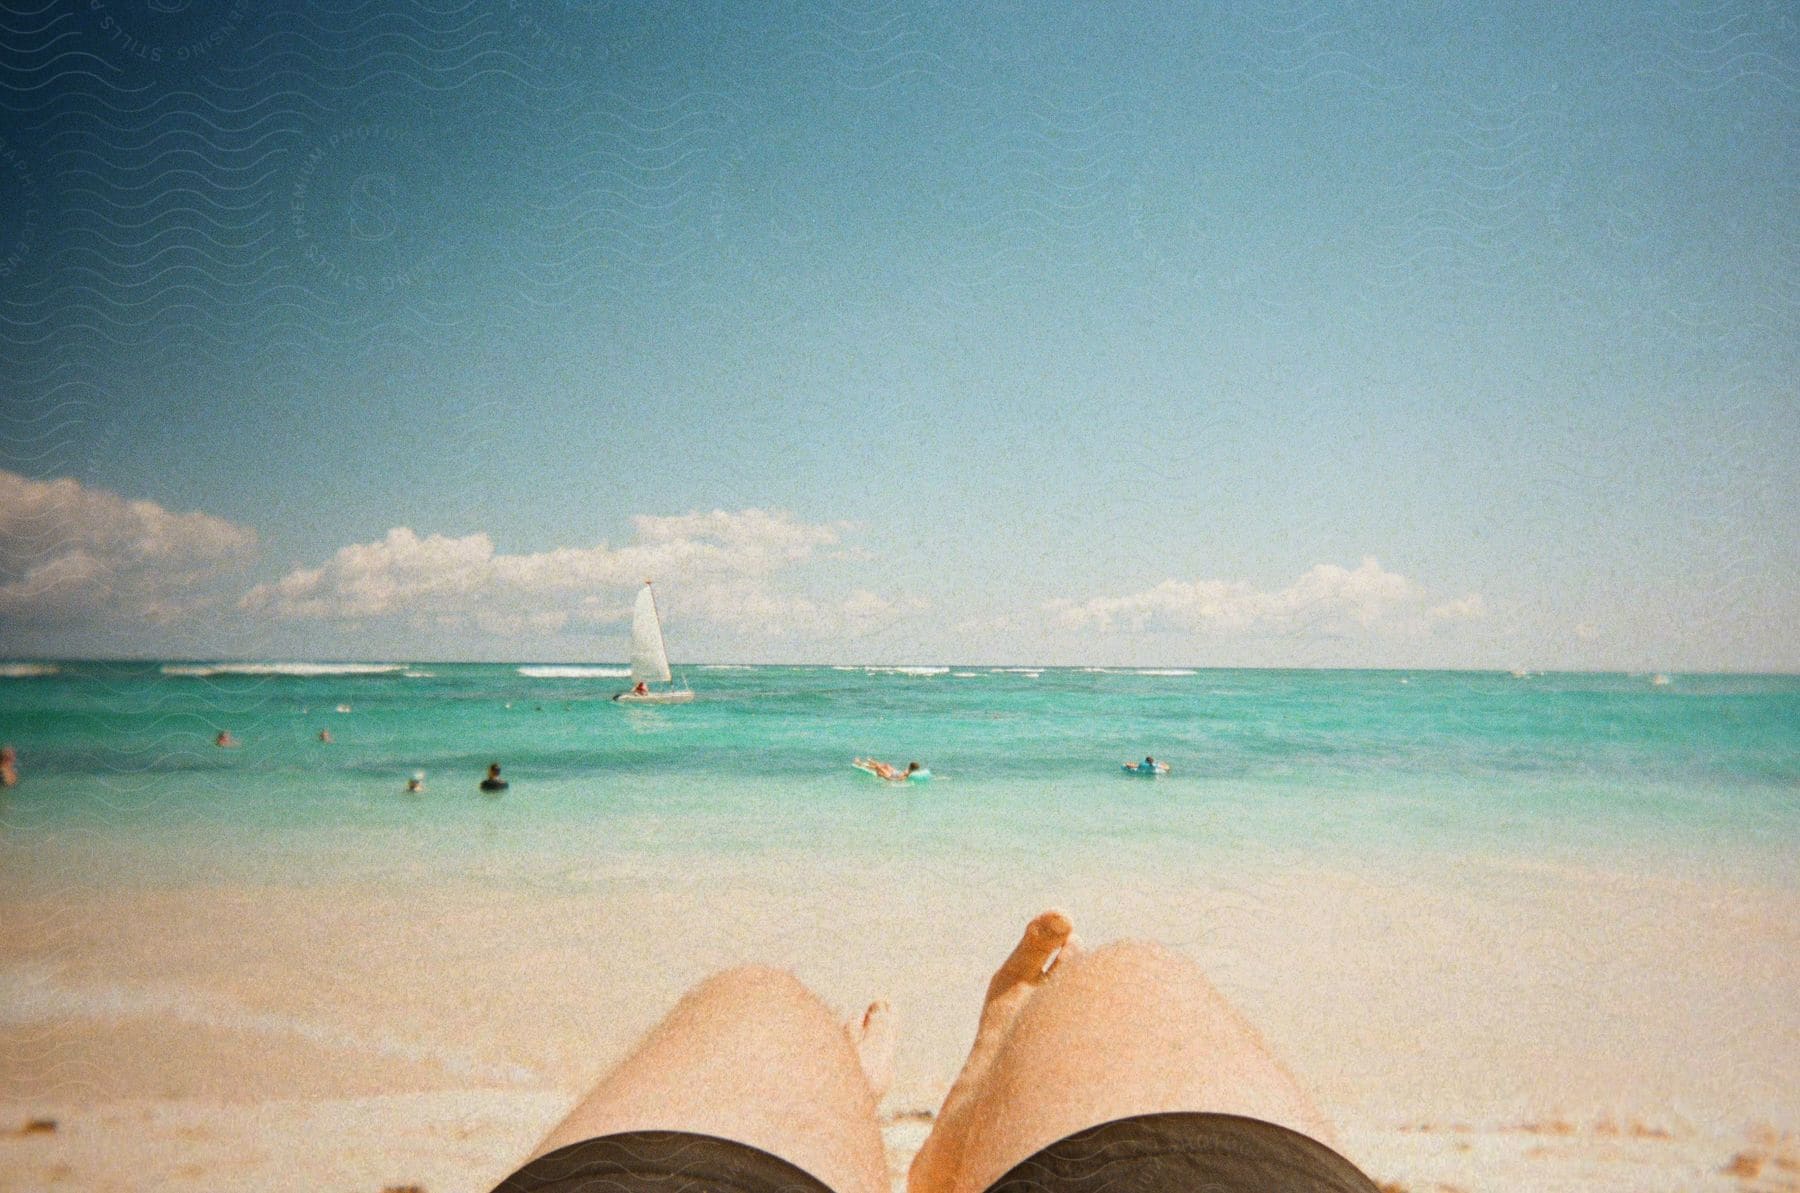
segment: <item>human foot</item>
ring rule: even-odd
[[[877,1000],[859,1017],[854,1017],[844,1028],[858,1055],[860,1064],[875,1100],[879,1102],[891,1085],[897,1033],[895,1019],[889,1004],[883,1000]]]
[[[1063,959],[1072,955],[1076,947],[1070,917],[1054,908],[1039,914],[1027,926],[1019,943],[990,980],[971,1054],[949,1091],[929,1135],[915,1157],[908,1176],[908,1193],[950,1193],[967,1141],[971,1108],[980,1102],[996,1057],[1001,1053],[1020,1011]]]

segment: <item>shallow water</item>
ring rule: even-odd
[[[737,856],[961,862],[1023,855],[1115,866],[1213,865],[1248,856],[1392,863],[1462,854],[1624,858],[1636,864],[1777,877],[1800,844],[1800,678],[1786,676],[1555,674],[1520,679],[1501,673],[938,668],[692,667],[680,675],[698,694],[688,706],[623,708],[611,702],[622,668],[516,664],[254,665],[59,662],[54,668],[0,668],[0,733],[19,748],[25,781],[0,799],[0,819],[13,859],[30,859],[34,842],[54,842],[62,881],[381,877],[426,869],[538,881],[637,864],[692,866]],[[935,780],[898,788],[849,768],[859,754],[929,765]],[[1149,753],[1173,764],[1173,774],[1153,780],[1124,775],[1120,762]],[[488,761],[500,760],[512,789],[489,798],[474,787]],[[401,793],[414,771],[427,776],[423,795]],[[243,744],[229,751],[211,745],[223,728]]]

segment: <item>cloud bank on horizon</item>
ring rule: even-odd
[[[393,527],[382,540],[345,546],[320,566],[295,568],[277,581],[255,585],[240,599],[239,609],[276,618],[351,621],[396,616],[444,630],[474,629],[503,639],[529,630],[559,632],[573,623],[609,624],[624,619],[629,608],[621,597],[647,578],[684,587],[682,608],[727,628],[752,633],[779,632],[800,624],[835,628],[890,609],[892,603],[864,590],[833,605],[779,589],[774,579],[839,546],[848,523],[804,523],[786,511],[750,509],[635,518],[633,540],[621,546],[563,547],[537,553],[503,554],[484,531],[457,538]]]
[[[1408,623],[1475,620],[1485,616],[1485,603],[1479,593],[1428,605],[1426,589],[1408,577],[1383,569],[1375,558],[1366,556],[1354,570],[1329,563],[1318,563],[1286,588],[1265,592],[1246,582],[1207,579],[1184,582],[1172,578],[1144,591],[1119,597],[1094,597],[1085,601],[1053,600],[1045,606],[1065,628],[1109,630],[1123,624],[1139,632],[1152,627],[1173,631],[1318,630],[1341,633],[1352,627],[1368,628],[1397,621]]]
[[[350,628],[386,621],[426,633],[474,632],[501,654],[564,635],[573,647],[587,644],[575,631],[614,633],[628,615],[630,594],[645,578],[662,582],[676,616],[708,625],[731,657],[756,657],[760,648],[774,642],[802,652],[794,661],[837,661],[843,646],[869,641],[872,631],[932,614],[932,601],[900,589],[883,593],[860,584],[841,594],[843,575],[871,571],[872,553],[848,543],[861,529],[846,521],[808,522],[787,511],[759,509],[636,516],[629,541],[516,553],[501,551],[486,531],[454,536],[395,526],[377,540],[346,545],[321,562],[290,567],[273,580],[249,581],[259,550],[256,530],[204,512],[179,513],[62,478],[41,482],[0,470],[0,621],[11,639],[54,643],[62,654],[83,654],[84,635],[100,625],[135,620],[200,628],[236,616],[230,640],[240,648],[284,624],[311,623]],[[1355,569],[1322,562],[1283,588],[1267,591],[1242,580],[1172,578],[1132,595],[1049,598],[1029,617],[988,620],[978,628],[1032,641],[1048,631],[1073,630],[1101,642],[1117,633],[1154,631],[1216,636],[1277,633],[1292,641],[1312,635],[1429,634],[1436,623],[1478,621],[1487,611],[1479,593],[1434,603],[1427,586],[1365,557]]]
[[[164,623],[197,614],[218,605],[210,585],[237,572],[253,556],[258,540],[254,530],[201,512],[175,514],[150,501],[131,500],[64,478],[43,482],[0,469],[0,623],[33,621],[64,625],[87,619],[132,618]]]

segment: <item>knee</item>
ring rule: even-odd
[[[772,966],[756,964],[736,967],[719,972],[705,979],[682,1000],[696,1009],[706,1010],[724,1008],[739,1014],[750,1013],[766,1021],[781,1019],[830,1017],[829,1010],[820,998],[792,973]]]
[[[1199,967],[1187,958],[1154,941],[1126,939],[1112,942],[1077,956],[1071,969],[1091,976],[1116,978],[1134,975],[1153,976],[1200,975]]]
[[[1087,997],[1130,998],[1189,1001],[1197,997],[1207,999],[1214,996],[1214,989],[1196,962],[1156,942],[1130,939],[1110,943],[1071,959],[1070,964],[1057,966],[1051,986],[1062,986],[1071,993]]]

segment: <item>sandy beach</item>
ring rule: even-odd
[[[69,839],[5,861],[0,924],[0,1189],[484,1191],[507,1172],[572,1100],[698,977],[752,959],[790,967],[846,1016],[879,995],[892,1001],[902,1026],[895,1085],[882,1106],[896,1187],[967,1047],[985,977],[1031,912],[1065,906],[1090,944],[1130,934],[1158,939],[1197,959],[1259,1026],[1340,1127],[1346,1152],[1388,1188],[1419,1191],[1800,1189],[1800,1044],[1791,992],[1800,986],[1800,897],[1767,884],[1648,876],[1612,869],[1465,857],[1378,872],[1260,864],[1234,872],[1109,874],[1009,857],[933,869],[757,854],[686,873],[652,874],[640,862],[573,870],[553,889],[518,889],[497,873],[432,874],[397,864],[393,882],[78,886],[57,882],[56,850],[82,848]]]

